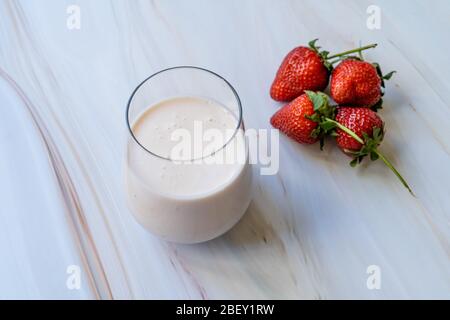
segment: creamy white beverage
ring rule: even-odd
[[[126,175],[128,199],[133,213],[138,221],[151,232],[169,241],[188,243],[202,242],[217,237],[231,228],[242,216],[250,203],[251,195],[251,169],[248,163],[248,155],[244,141],[244,134],[242,130],[236,130],[239,122],[227,108],[214,101],[198,97],[180,97],[165,100],[148,107],[131,125],[131,130],[139,144],[131,136],[128,145],[128,154]],[[192,138],[188,149],[180,147],[186,134]]]

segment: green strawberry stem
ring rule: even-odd
[[[359,53],[363,51],[372,48],[374,48],[378,45],[376,44],[371,44],[365,46],[350,50],[327,57],[329,59],[337,58],[340,57],[348,55],[354,53],[358,52]],[[337,61],[339,61],[338,59]]]
[[[342,57],[340,57],[336,59],[328,62],[331,63],[329,64],[333,65],[338,62],[342,60]]]
[[[379,157],[386,165],[397,177],[408,191],[415,197],[415,195],[404,178],[402,176],[387,158],[381,153],[376,149],[373,150]],[[354,132],[348,128],[336,121],[328,118],[325,119],[325,120],[334,124],[340,129],[348,134],[358,142],[363,145],[365,143],[362,138],[361,138]]]
[[[391,169],[392,172],[396,175],[403,185],[407,188],[411,195],[413,195],[415,198],[415,195],[409,186],[406,181],[402,176],[396,169],[388,159],[376,149],[374,151],[379,157],[386,165],[387,167]]]
[[[329,56],[330,51],[320,51],[321,47],[316,45],[318,39],[314,39],[308,43],[310,48],[319,55],[323,62],[325,67],[331,72],[333,69],[333,64],[343,60],[343,59],[348,58],[348,55],[354,53],[358,53],[359,56],[362,57],[361,51],[372,48],[376,48],[377,44],[372,44],[361,47],[336,54]]]
[[[338,122],[334,120],[328,118],[324,119],[334,124],[340,129],[348,134],[358,142],[361,144],[364,144],[364,141],[354,132],[348,128],[344,126]]]

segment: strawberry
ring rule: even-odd
[[[306,94],[303,94],[288,104],[283,107],[272,116],[270,121],[273,126],[298,142],[306,144],[312,144],[318,141],[318,137],[312,137],[311,134],[317,127],[318,123],[311,120],[305,117],[314,115],[314,107],[312,102]]]
[[[283,107],[271,117],[270,121],[273,126],[298,142],[306,144],[312,144],[320,140],[322,149],[324,138],[328,133],[329,129],[333,129],[334,125],[330,127],[328,123],[323,121],[327,117],[334,117],[334,108],[328,105],[328,97],[321,92],[315,93],[311,91],[308,91]]]
[[[328,51],[319,51],[320,47],[315,45],[317,38],[309,43],[309,47],[300,46],[293,49],[284,59],[278,70],[270,90],[270,94],[273,99],[277,101],[290,101],[304,93],[306,90],[315,91],[322,91],[327,87],[330,73],[332,69],[332,62],[328,59],[341,57],[344,55],[375,47],[375,44],[348,51],[343,53],[330,56]]]
[[[392,76],[393,72],[383,76],[378,64],[372,64],[355,57],[344,59],[332,72],[331,79],[331,97],[340,105],[361,106],[374,107],[375,110],[381,107],[382,87],[384,88],[384,80],[388,80]]]
[[[412,195],[414,195],[411,189],[405,180],[392,164],[378,149],[384,137],[384,124],[381,118],[373,111],[366,107],[338,107],[335,120],[327,119],[328,122],[335,124],[336,128],[336,140],[339,148],[348,154],[355,157],[350,163],[353,167],[362,161],[364,157],[369,156],[372,161],[381,159],[396,176]]]
[[[297,47],[288,54],[283,61],[277,73],[270,90],[270,94],[273,99],[277,101],[289,101],[297,97],[306,90],[322,91],[327,87],[329,78],[329,72],[325,66],[320,56],[312,49],[305,47]]]
[[[381,137],[382,139],[383,126],[383,122],[379,116],[373,111],[364,107],[339,107],[336,116],[336,121],[351,130],[362,139],[366,135],[371,138],[373,138],[373,130],[376,128],[380,129]],[[339,147],[345,152],[351,152],[358,151],[362,148],[362,144],[357,141],[348,134],[338,128],[337,133],[336,141]]]

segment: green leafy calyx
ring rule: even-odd
[[[319,124],[311,133],[311,137],[315,138],[319,138],[320,144],[320,148],[323,149],[325,137],[332,134],[336,125],[328,120],[329,118],[334,119],[336,113],[336,109],[334,106],[330,106],[328,97],[325,93],[321,92],[305,91],[305,92],[313,104],[314,114],[305,117]]]
[[[309,47],[315,52],[318,54],[321,59],[324,65],[329,72],[331,72],[333,68],[332,64],[328,61],[328,59],[329,51],[324,51],[326,50],[320,51],[321,47],[316,45],[316,43],[318,40],[319,39],[314,39],[308,43]]]
[[[353,167],[360,163],[365,158],[363,157],[369,156],[372,161],[378,160],[379,156],[377,150],[378,147],[381,143],[383,139],[384,135],[384,129],[379,127],[374,127],[372,133],[372,138],[367,133],[363,133],[363,139],[364,143],[359,151],[349,151],[348,153],[352,154],[355,158],[349,163]]]
[[[381,87],[384,88],[385,88],[385,80],[390,80],[392,77],[395,72],[396,74],[396,71],[392,71],[388,73],[385,75],[383,75],[380,65],[377,63],[372,63],[372,64],[376,69],[377,73],[381,80]]]

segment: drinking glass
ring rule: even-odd
[[[218,74],[202,68],[189,66],[180,66],[159,71],[146,79],[134,90],[127,105],[126,116],[128,131],[125,172],[125,188],[129,207],[136,220],[149,231],[165,240],[182,243],[195,243],[210,240],[224,233],[239,221],[248,207],[251,200],[252,186],[252,174],[248,159],[248,146],[245,142],[245,136],[241,102],[237,93],[230,83]],[[226,113],[231,114],[234,123],[223,144],[209,154],[203,154],[199,159],[195,153],[191,159],[177,159],[167,154],[162,154],[143,142],[136,132],[136,123],[150,110],[164,101],[186,97],[194,97],[211,101],[211,108],[218,105],[224,107],[224,118]],[[206,163],[206,159],[211,159],[233,149],[243,154],[243,161],[228,162]],[[239,149],[239,141],[244,141]],[[186,186],[196,186],[192,190]],[[173,185],[168,187],[170,181]]]

